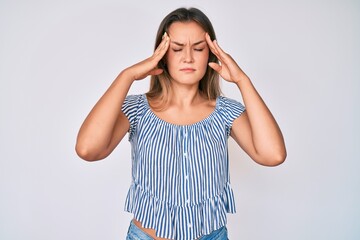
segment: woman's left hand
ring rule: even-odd
[[[209,47],[212,53],[217,57],[220,62],[220,64],[214,62],[210,62],[209,65],[212,68],[225,80],[231,82],[237,83],[243,79],[248,78],[247,76],[238,65],[231,56],[222,50],[215,39],[212,41],[208,33],[206,33],[206,40]]]
[[[212,41],[207,33],[206,36],[206,40],[209,47],[212,52],[218,59],[221,64],[213,63],[209,63],[209,66],[215,70],[225,80],[231,82],[236,83],[240,91],[246,108],[245,112],[235,119],[232,125],[231,135],[234,139],[253,160],[260,164],[267,166],[275,166],[282,163],[286,157],[286,150],[284,140],[280,129],[270,111],[247,76],[229,54],[223,51],[219,46],[216,40]]]

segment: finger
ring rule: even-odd
[[[228,63],[229,57],[229,55],[224,51],[222,49],[219,45],[217,41],[218,40],[214,40],[214,46],[216,50],[217,54],[217,56],[221,62],[226,63]]]
[[[170,39],[166,32],[165,32],[162,39],[161,43],[159,45],[156,49],[153,55],[155,57],[160,57],[160,59],[163,57],[167,50],[169,46]]]
[[[152,58],[156,63],[157,64],[165,55],[168,49],[169,45],[168,43],[166,44],[160,49],[155,53],[153,54]]]
[[[207,32],[205,35],[205,39],[210,49],[214,49],[214,46],[209,34]]]
[[[211,39],[208,33],[206,33],[206,40],[209,47],[212,53],[218,57],[218,53],[215,47],[214,43]]]
[[[212,53],[217,57],[220,62],[224,61],[223,60],[221,55],[218,49],[215,44],[218,41],[214,40],[212,41],[210,38],[209,34],[207,37],[207,39],[208,45]]]
[[[213,62],[210,62],[208,65],[218,73],[220,73],[222,69],[221,65],[218,64]]]

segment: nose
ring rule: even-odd
[[[187,63],[192,63],[194,61],[193,56],[193,54],[191,48],[185,48],[184,50],[183,61]]]

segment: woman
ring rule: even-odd
[[[180,8],[172,12],[164,18],[158,30],[154,52],[152,56],[122,71],[91,111],[81,127],[77,138],[76,151],[80,157],[89,161],[99,160],[108,156],[128,132],[132,148],[132,181],[125,204],[125,209],[134,215],[129,228],[127,239],[227,239],[226,213],[235,213],[234,199],[229,177],[227,140],[230,135],[252,159],[261,165],[274,166],[281,164],[286,158],[285,144],[280,130],[275,120],[248,77],[231,57],[221,49],[216,40],[214,31],[210,21],[201,10]],[[245,106],[234,100],[220,96],[219,75],[239,89]],[[127,95],[130,87],[134,81],[143,79],[151,74],[150,90],[147,94]]]

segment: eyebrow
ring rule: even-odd
[[[170,42],[174,44],[182,47],[186,45],[187,44],[176,42],[177,41],[172,41]],[[200,44],[204,42],[205,42],[205,40],[201,40],[197,42],[196,41],[193,45],[192,43],[192,46],[195,46]]]

